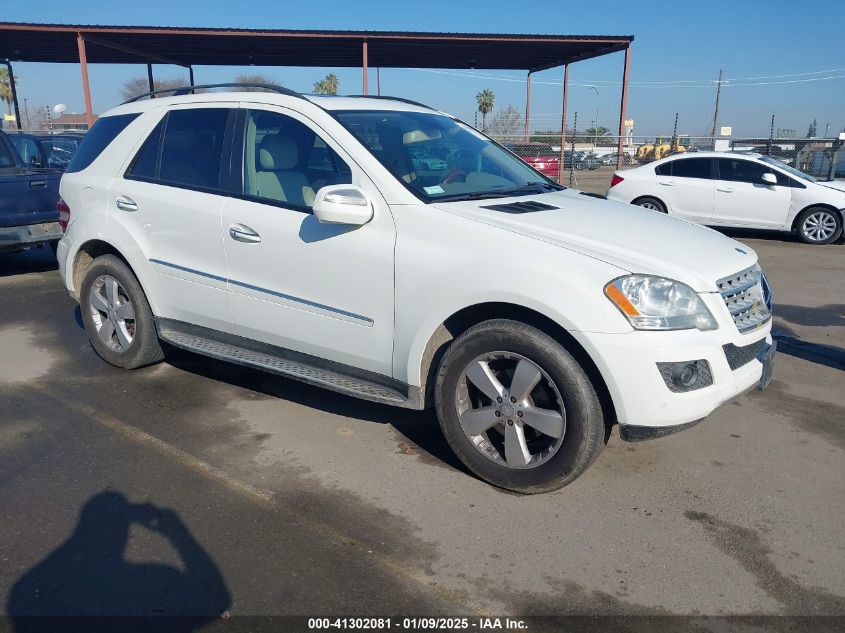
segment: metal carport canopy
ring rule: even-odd
[[[362,43],[367,42],[368,65],[378,67],[482,69],[520,69],[534,72],[623,50],[633,41],[633,36],[594,36],[362,31],[289,30],[77,25],[0,23],[0,57],[14,61],[78,63],[77,35],[81,33],[87,42],[87,62],[92,63],[136,63],[149,60],[182,65],[356,67],[362,66]]]
[[[20,130],[20,116],[10,61],[80,64],[88,127],[94,123],[87,68],[88,63],[146,63],[150,90],[154,87],[152,63],[174,64],[188,68],[193,86],[193,65],[247,66],[362,67],[362,94],[368,94],[368,67],[391,68],[513,69],[527,70],[525,121],[525,136],[529,136],[531,73],[565,66],[563,97],[561,167],[563,171],[569,68],[571,63],[625,50],[620,110],[617,167],[621,165],[623,125],[625,119],[632,36],[505,34],[369,31],[290,30],[49,24],[0,22],[0,60],[5,58],[10,74],[17,124]]]

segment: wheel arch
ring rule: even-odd
[[[536,328],[554,339],[578,361],[594,385],[609,429],[616,419],[615,408],[607,383],[593,360],[587,351],[569,331],[553,319],[534,309],[508,302],[484,302],[464,307],[451,315],[439,324],[428,340],[421,359],[420,368],[421,390],[426,408],[432,405],[436,373],[442,358],[452,341],[469,328],[481,322],[493,319],[508,319],[521,322]]]
[[[82,280],[91,264],[95,259],[104,255],[113,255],[122,261],[135,276],[152,308],[153,304],[141,278],[126,256],[116,247],[111,243],[103,239],[93,238],[83,243],[77,250],[74,256],[70,276],[72,287],[72,295],[78,302],[80,298],[80,289]]]
[[[805,206],[796,213],[792,221],[791,231],[796,232],[798,229],[799,220],[806,211],[813,208],[823,208],[832,211],[834,214],[839,216],[842,224],[845,225],[845,213],[844,213],[834,205],[827,203],[812,203]]]

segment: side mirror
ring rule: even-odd
[[[373,209],[372,205],[362,190],[354,185],[329,185],[322,188],[316,194],[313,205],[313,211],[319,222],[330,224],[363,225],[370,221],[373,216]]]
[[[764,173],[762,176],[762,182],[768,185],[777,185],[777,179],[775,175],[771,173]]]
[[[31,165],[37,167],[41,167],[41,160],[36,156],[31,156],[29,161]]]

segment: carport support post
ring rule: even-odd
[[[147,64],[147,68],[148,86],[149,92],[153,92],[155,90],[154,83],[154,79],[153,74],[152,65],[149,61]],[[156,95],[150,95],[153,97]]]
[[[526,96],[525,119],[524,128],[525,140],[527,143],[530,139],[529,131],[530,121],[530,108],[531,86],[531,71],[529,71],[527,75],[526,88]]]
[[[630,45],[625,50],[624,67],[620,111],[619,128],[618,133],[619,133],[617,149],[617,157],[616,170],[622,166],[622,158],[624,150],[624,126],[626,117],[627,99],[630,64]]]
[[[368,41],[364,39],[362,49],[362,68],[363,76],[362,74],[363,86],[363,96],[368,94]]]
[[[77,39],[79,58],[80,63],[86,111],[86,120],[89,130],[93,125],[93,112],[90,91],[85,43],[82,33],[77,33]]]
[[[7,58],[4,62],[7,68],[11,95],[13,103],[16,123],[18,131],[22,129],[22,125],[20,117],[19,107],[13,70],[10,62]]]
[[[569,64],[564,65],[564,78],[562,104],[562,122],[561,126],[562,130],[561,137],[560,157],[559,166],[559,183],[562,183],[565,169],[565,155],[566,133],[567,106],[568,96]]]

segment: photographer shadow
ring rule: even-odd
[[[15,633],[49,630],[54,633],[74,631],[193,631],[221,617],[230,605],[231,596],[216,564],[194,538],[176,512],[146,504],[131,504],[122,494],[106,491],[91,497],[82,508],[76,528],[69,538],[19,579],[11,589],[6,607],[7,615],[12,619]],[[133,522],[156,532],[169,541],[181,559],[181,569],[161,563],[127,561],[124,556],[129,539],[129,530]]]

